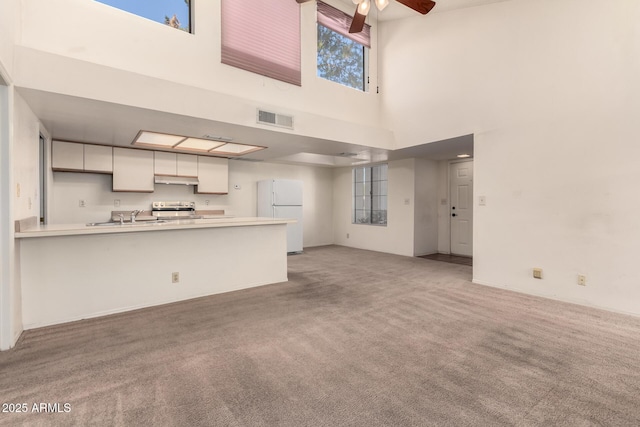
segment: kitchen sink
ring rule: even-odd
[[[163,224],[169,222],[165,220],[157,220],[155,221],[142,221],[133,223],[129,222],[122,223],[118,222],[101,222],[87,223],[86,226],[94,227],[113,226],[146,226]]]

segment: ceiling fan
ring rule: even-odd
[[[366,17],[370,9],[371,4],[371,0],[352,0],[357,6],[351,25],[349,29],[349,33],[357,33],[363,30]],[[400,3],[424,15],[426,15],[436,5],[435,1],[427,0],[395,0]],[[377,8],[381,11],[389,4],[389,0],[373,0]],[[304,3],[311,0],[295,0],[299,3]]]

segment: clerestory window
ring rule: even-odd
[[[317,7],[317,76],[353,88],[364,91],[368,91],[368,57],[370,45],[370,25],[365,25],[363,31],[359,33],[348,33],[352,17],[337,9],[318,0]]]
[[[134,1],[128,0],[96,0],[96,1],[125,11],[166,25],[186,32],[192,32],[191,6],[192,0],[138,0]]]

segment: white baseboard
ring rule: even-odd
[[[484,286],[512,291],[518,293],[534,296],[550,300],[559,301],[573,304],[591,308],[599,309],[615,313],[633,316],[636,317],[640,317],[640,311],[636,312],[632,312],[621,310],[611,307],[594,304],[584,300],[552,296],[545,294],[533,292],[527,292],[514,288],[506,286],[497,285],[479,280],[473,279],[472,283]]]

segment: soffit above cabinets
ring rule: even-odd
[[[134,148],[131,143],[141,129],[152,129],[158,133],[182,136],[180,140],[190,136],[203,135],[199,139],[210,141],[211,146],[219,144],[220,149],[224,148],[223,142],[235,144],[239,141],[251,146],[269,148],[237,155],[238,147],[227,146],[228,152],[235,155],[212,153],[208,156],[255,162],[263,161],[312,165],[326,167],[342,167],[362,162],[376,162],[414,157],[424,157],[436,160],[452,159],[461,153],[473,153],[473,136],[469,135],[436,142],[426,142],[416,146],[393,150],[293,133],[287,129],[283,131],[275,128],[252,127],[119,104],[26,88],[17,88],[19,92],[46,129],[52,139],[109,146]],[[149,149],[158,151],[179,152],[163,147]],[[187,138],[182,142],[189,148],[192,142]],[[184,149],[185,154],[202,154]],[[357,153],[355,157],[344,157],[349,153]],[[351,134],[346,132],[343,139],[350,138]]]

